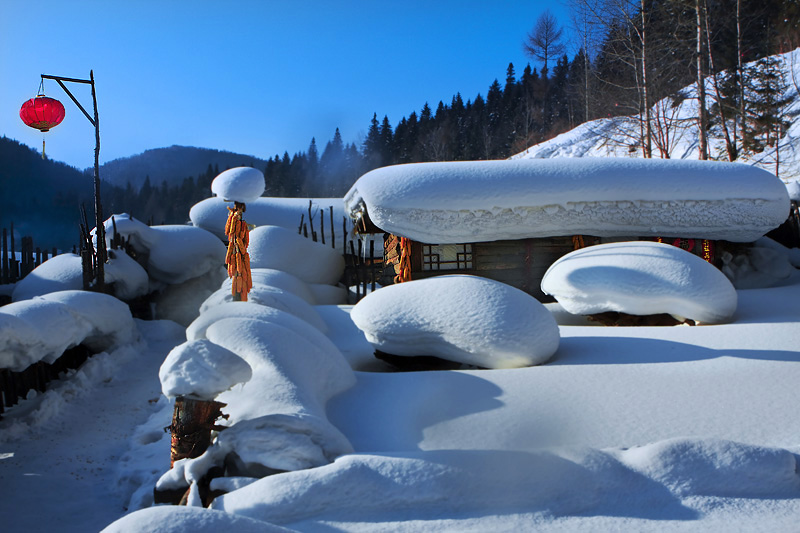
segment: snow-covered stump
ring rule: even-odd
[[[181,396],[176,398],[172,422],[170,427],[171,437],[171,460],[170,467],[172,468],[175,462],[181,459],[200,457],[211,443],[211,430],[225,429],[214,424],[218,418],[224,417],[221,410],[226,404],[210,400],[201,400]]]
[[[170,459],[171,470],[177,461],[199,457],[207,450],[211,443],[211,434],[212,430],[226,429],[214,423],[219,418],[228,418],[220,411],[227,404],[210,400],[203,400],[180,396],[175,399],[172,423],[167,429],[171,432]],[[161,503],[186,505],[190,489],[182,488],[161,490],[154,488],[154,503]],[[205,500],[208,493],[208,482],[200,485],[201,499]]]

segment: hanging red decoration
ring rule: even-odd
[[[65,116],[65,109],[61,102],[55,99],[41,95],[26,101],[22,106],[20,110],[20,117],[25,124],[40,131],[45,132],[61,123]]]

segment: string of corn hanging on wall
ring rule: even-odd
[[[249,229],[242,217],[245,207],[243,203],[234,202],[234,208],[228,207],[229,213],[225,227],[225,233],[228,238],[228,245],[225,262],[232,286],[231,290],[234,301],[247,301],[247,296],[252,287],[252,281],[249,254],[247,250],[249,245]]]

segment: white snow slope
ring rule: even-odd
[[[639,121],[630,117],[613,117],[588,122],[545,142],[534,145],[511,159],[569,157],[642,157],[641,146],[635,143],[639,136]],[[793,100],[783,111],[791,124],[786,133],[777,145],[756,154],[745,154],[736,161],[757,166],[777,175],[787,184],[800,181],[800,100],[798,96],[800,84],[800,48],[777,57],[787,90],[785,96]],[[687,98],[674,106],[671,98],[667,98],[654,105],[651,111],[653,117],[659,117],[664,131],[669,128],[669,142],[655,143],[653,157],[668,157],[672,159],[698,159],[698,149],[696,84],[686,88]],[[727,161],[723,133],[718,125],[710,131],[709,142],[711,159]],[[708,77],[706,91],[710,99],[714,93],[713,80]]]

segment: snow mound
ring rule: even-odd
[[[15,285],[12,294],[12,301],[18,301],[25,300],[51,292],[66,290],[79,289],[83,288],[82,273],[82,264],[80,256],[72,253],[65,253],[51,258],[37,267]]]
[[[559,329],[551,313],[536,299],[520,290],[492,280],[473,276],[449,275],[388,286],[370,294],[353,307],[351,317],[370,343],[383,352],[404,356],[432,355],[457,362],[489,368],[509,368],[541,364],[553,356],[559,346]]]
[[[800,180],[794,180],[787,183],[786,184],[787,191],[789,196],[792,201],[800,202]]]
[[[272,322],[301,333],[313,339],[326,338],[324,332],[306,321],[282,310],[249,302],[226,302],[210,308],[194,320],[186,329],[187,340],[194,340],[206,338],[206,330],[214,323],[225,318],[254,318]],[[322,329],[327,329],[327,325],[322,321]]]
[[[317,302],[308,284],[287,272],[266,268],[251,268],[251,275],[254,287],[259,286],[270,287],[292,293],[301,298],[308,303],[312,305],[316,304]],[[231,287],[231,281],[228,277],[223,283],[222,288],[230,291]]]
[[[149,278],[146,270],[122,249],[108,249],[108,256],[109,259],[104,268],[104,278],[106,284],[113,284],[113,291],[115,296],[123,300],[131,300],[150,293]]]
[[[243,203],[248,203],[254,201],[264,193],[265,189],[265,179],[263,173],[259,170],[249,167],[235,167],[227,170],[221,173],[212,181],[211,188],[212,193],[225,201],[233,201]]]
[[[220,393],[230,389],[237,384],[246,382],[252,377],[252,371],[249,364],[234,353],[207,340],[188,341],[172,349],[160,367],[159,374],[163,394],[168,397],[187,396],[205,400],[212,400]]]
[[[98,352],[135,341],[138,336],[136,325],[133,319],[128,305],[114,297],[106,294],[80,290],[69,290],[49,293],[33,300],[39,299],[66,304],[74,314],[87,321],[93,327],[82,341],[87,347]]]
[[[604,237],[675,236],[750,242],[783,223],[789,210],[787,190],[780,180],[765,170],[743,164],[701,161],[612,158],[559,158],[405,164],[376,169],[359,178],[345,197],[346,210],[354,220],[367,213],[373,223],[383,230],[421,242],[441,244],[586,234]]]
[[[137,254],[147,258],[144,267],[151,278],[167,284],[178,284],[190,279],[198,277],[224,264],[226,248],[219,239],[209,232],[193,226],[177,225],[149,226],[132,218],[126,213],[113,216],[118,233],[127,238]],[[109,241],[113,235],[113,225],[110,218],[105,223],[106,234]]]
[[[676,438],[624,451],[619,455],[622,462],[631,468],[664,485],[673,493],[683,497],[699,495],[706,496],[741,497],[752,498],[777,494],[795,493],[800,487],[800,478],[796,475],[797,457],[788,450],[749,445],[718,439],[696,439]]]
[[[327,331],[327,326],[313,306],[294,294],[283,290],[258,284],[255,284],[248,294],[248,303],[274,308],[291,314],[309,323],[321,331]],[[204,314],[215,307],[234,300],[229,286],[220,289],[210,295],[200,306],[200,314]]]
[[[243,358],[252,367],[252,378],[240,388],[222,393],[217,399],[225,404],[231,426],[220,434],[206,454],[186,466],[185,478],[188,483],[199,478],[198,469],[204,469],[234,454],[242,475],[261,476],[272,470],[291,470],[311,468],[329,463],[341,455],[352,452],[352,447],[346,437],[327,420],[326,405],[330,398],[356,384],[355,375],[339,351],[330,341],[326,344],[312,342],[302,334],[274,323],[251,318],[220,320],[207,329],[209,340]]]
[[[260,226],[250,232],[249,254],[252,268],[268,268],[287,272],[308,283],[319,283],[332,285],[338,282],[344,270],[344,260],[342,254],[329,246],[313,241],[285,228],[277,226]]]
[[[467,519],[486,509],[497,515],[539,511],[557,516],[592,515],[621,507],[650,509],[642,518],[698,519],[699,513],[681,503],[687,498],[712,494],[750,497],[765,494],[794,498],[800,488],[794,455],[787,450],[766,448],[710,439],[674,439],[630,450],[608,450],[560,448],[553,451],[525,452],[502,452],[483,450],[451,450],[382,454],[354,454],[341,457],[332,464],[314,469],[270,476],[215,499],[210,508],[292,527],[296,523],[339,521],[354,523],[387,520],[385,509],[393,509],[397,520]]]
[[[136,334],[135,325],[126,304],[108,295],[83,291],[61,291],[0,307],[0,367],[18,372],[39,361],[52,363],[68,349],[83,343],[93,350],[101,351],[132,341]]]
[[[143,533],[184,533],[188,531],[195,533],[218,533],[222,531],[234,531],[238,533],[284,533],[292,531],[272,524],[250,518],[200,507],[174,506],[159,506],[139,510],[123,517],[104,528],[101,533],[128,533],[132,532]]]
[[[722,256],[723,265],[721,270],[732,282],[736,289],[748,289],[772,287],[788,280],[794,271],[794,266],[800,266],[800,262],[793,260],[800,257],[800,250],[795,249],[791,250],[767,237],[763,237],[754,243],[754,245],[735,255],[726,251]]]
[[[16,283],[12,295],[12,301],[19,301],[54,292],[68,290],[79,290],[83,288],[82,265],[80,256],[72,253],[65,253],[53,257],[36,268],[24,278]],[[104,268],[104,279],[106,284],[113,284],[113,295],[123,300],[129,300],[145,294],[149,291],[148,277],[145,270],[122,250],[109,250],[109,259]]]
[[[321,283],[310,283],[308,286],[315,300],[317,305],[339,305],[347,303],[347,297],[348,293],[347,289],[340,285],[329,285]]]
[[[652,242],[623,242],[598,245],[574,251],[557,260],[544,275],[541,285],[542,291],[555,297],[564,309],[573,314],[586,315],[610,311],[639,315],[668,314],[681,318],[688,318],[701,323],[721,323],[731,320],[737,305],[737,295],[733,286],[723,273],[699,257],[674,246]]]
[[[341,253],[343,245],[342,222],[344,215],[342,198],[289,198],[261,197],[247,203],[245,219],[248,223],[257,226],[269,225],[280,226],[296,232],[302,220],[308,225],[310,203],[315,230],[321,229],[320,217],[325,216],[325,231],[326,239],[330,238],[330,208],[334,213],[336,245]],[[225,240],[224,229],[228,214],[227,205],[221,197],[212,197],[195,204],[190,210],[189,217],[193,225],[204,229]]]

